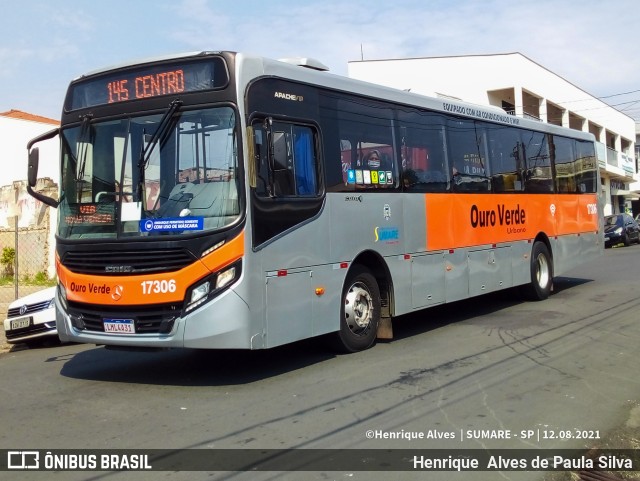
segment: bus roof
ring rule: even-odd
[[[519,127],[589,140],[595,140],[593,134],[534,120],[514,116],[505,112],[500,107],[475,104],[448,98],[438,98],[392,88],[361,80],[354,79],[329,72],[327,67],[317,60],[310,58],[289,58],[277,60],[251,54],[228,51],[209,51],[205,50],[144,58],[94,70],[78,77],[72,81],[114,70],[145,64],[185,58],[203,57],[225,53],[236,55],[236,69],[242,64],[242,71],[238,71],[239,76],[238,81],[246,83],[258,76],[273,76],[352,93],[368,97],[395,102],[409,106],[420,107],[474,119]]]
[[[187,52],[175,54],[170,54],[151,57],[147,57],[128,61],[97,69],[87,72],[73,79],[72,83],[83,78],[111,71],[135,66],[145,64],[192,57],[205,56],[213,54],[222,53],[219,51],[196,51],[194,52]]]
[[[480,120],[530,129],[588,140],[595,140],[593,134],[539,121],[514,116],[495,106],[479,105],[449,98],[437,98],[384,86],[377,84],[338,75],[328,72],[318,71],[263,57],[254,57],[243,54],[237,54],[239,58],[243,56],[245,61],[258,61],[262,63],[264,76],[273,76],[290,79],[374,98],[400,103],[409,106],[421,107],[442,112]]]

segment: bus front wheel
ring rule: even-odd
[[[344,352],[354,352],[366,349],[372,346],[375,340],[381,313],[381,298],[378,284],[374,276],[365,267],[355,266],[347,277],[342,294],[340,330],[336,334],[336,342],[338,349]]]
[[[531,280],[530,284],[524,286],[524,292],[527,298],[534,300],[544,300],[548,298],[552,290],[553,278],[553,268],[552,259],[548,249],[545,243],[538,241],[533,245],[530,263],[530,272]]]

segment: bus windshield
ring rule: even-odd
[[[152,235],[179,236],[216,230],[233,223],[239,217],[237,140],[236,117],[233,108],[225,107],[180,111],[175,105],[166,113],[130,117],[94,122],[87,116],[80,125],[62,131],[62,180],[59,210],[58,235],[66,239],[139,237]]]

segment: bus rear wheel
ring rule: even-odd
[[[524,286],[524,292],[526,297],[531,300],[544,300],[548,298],[552,290],[553,278],[553,268],[552,259],[548,249],[545,243],[538,241],[534,243],[530,260],[530,272],[531,280],[530,284]]]
[[[347,277],[342,293],[340,329],[336,334],[336,347],[342,352],[355,352],[366,349],[372,346],[375,340],[381,313],[381,298],[378,284],[374,276],[365,267],[355,266]]]

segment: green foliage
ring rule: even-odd
[[[32,277],[28,274],[22,276],[20,284],[25,285],[48,286],[53,286],[57,283],[56,279],[49,279],[45,271],[40,271]]]
[[[14,248],[10,247],[4,247],[2,251],[2,254],[0,258],[0,263],[5,266],[9,264],[13,264],[15,260],[16,252]]]
[[[0,263],[3,267],[3,275],[8,277],[12,277],[14,273],[14,269],[16,253],[15,249],[11,247],[4,247],[1,254],[0,259]]]
[[[41,272],[36,273],[34,277],[34,283],[39,285],[43,285],[49,283],[50,281],[47,275],[44,271],[39,271]]]
[[[0,264],[3,268],[0,272],[0,286],[8,286],[14,284],[15,270],[16,250],[12,247],[4,247],[0,256]],[[56,278],[50,279],[45,271],[36,272],[33,276],[26,274],[22,275],[18,282],[22,285],[49,286],[54,286],[57,282]]]

